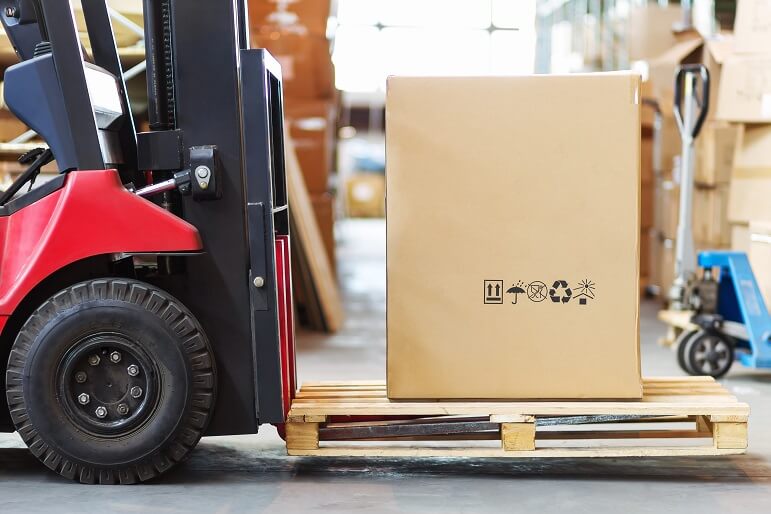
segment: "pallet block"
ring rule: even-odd
[[[391,401],[386,396],[385,383],[381,381],[319,382],[304,384],[295,398],[286,424],[287,450],[290,455],[361,456],[572,457],[671,456],[726,455],[746,453],[749,406],[739,401],[711,377],[644,378],[644,397],[638,401]],[[478,441],[499,441],[499,446],[480,445]]]

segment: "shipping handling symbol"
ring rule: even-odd
[[[506,292],[514,295],[514,301],[511,303],[517,305],[518,294],[523,294],[527,292],[523,288],[524,283],[520,280],[510,288]]]
[[[503,304],[503,292],[504,284],[503,280],[484,280],[484,304]]]
[[[586,305],[589,299],[593,300],[595,297],[595,292],[596,284],[588,279],[584,279],[578,283],[578,294],[576,294],[575,298],[579,298],[579,305]]]

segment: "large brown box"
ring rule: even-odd
[[[387,306],[387,394],[393,399],[466,398],[641,398],[639,347],[640,127],[639,76],[627,73],[589,75],[443,78],[389,78],[386,107],[388,289]]]
[[[320,195],[329,190],[329,175],[334,166],[334,161],[336,134],[336,117],[337,109],[336,102],[324,99],[320,100],[302,101],[289,98],[285,103],[285,114],[293,144],[305,181],[308,191],[313,195]]]

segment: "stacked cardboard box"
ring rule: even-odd
[[[769,4],[764,0],[739,0],[734,34],[726,33],[704,41],[696,32],[682,33],[672,40],[671,48],[648,60],[651,98],[658,103],[660,113],[655,134],[658,153],[656,162],[655,227],[651,233],[652,259],[652,281],[666,292],[672,280],[679,201],[680,166],[679,157],[681,150],[680,137],[673,114],[674,72],[680,64],[702,62],[710,71],[711,83],[709,116],[696,142],[693,214],[693,233],[697,251],[705,249],[731,248],[749,252],[752,238],[751,223],[771,221],[771,118],[771,33],[752,20],[765,19],[757,13]],[[763,276],[771,261],[750,255],[750,259],[757,275]]]
[[[330,41],[327,36],[327,22],[331,14],[331,2],[327,0],[249,0],[252,47],[265,48],[280,62],[282,73],[285,117],[297,156],[324,240],[333,243],[334,198],[329,192],[329,178],[334,167],[337,121],[337,95],[334,85],[334,70],[331,58]],[[331,263],[335,262],[334,245],[330,243],[327,247]]]

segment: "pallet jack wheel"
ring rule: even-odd
[[[34,455],[48,467],[65,477],[85,483],[124,484],[146,481],[168,470],[188,455],[205,431],[214,408],[216,377],[213,354],[201,326],[183,305],[167,293],[148,284],[134,280],[109,278],[86,281],[63,290],[49,299],[32,314],[20,331],[13,345],[6,374],[7,396],[10,412],[17,430]]]
[[[710,376],[714,378],[719,378],[726,374],[732,366],[735,356],[734,343],[731,338],[721,333],[700,330],[687,340],[684,349],[684,358],[690,374],[700,376]]]
[[[685,355],[686,347],[689,340],[699,332],[698,330],[683,330],[677,338],[675,342],[677,353],[677,361],[680,368],[685,372],[693,376],[694,372],[688,367]]]

